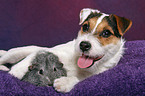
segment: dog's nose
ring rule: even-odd
[[[88,51],[91,47],[91,44],[87,41],[82,41],[80,44],[80,48],[84,53],[84,51]]]

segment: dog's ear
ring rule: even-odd
[[[132,25],[132,21],[126,18],[122,17],[112,14],[112,15],[115,19],[117,24],[117,28],[119,32],[119,33],[122,37],[126,31],[127,32],[130,28]]]
[[[81,10],[80,15],[80,21],[79,25],[81,25],[88,17],[91,13],[100,13],[100,11],[88,8],[85,8]]]

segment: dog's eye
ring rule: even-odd
[[[105,38],[107,38],[113,34],[108,30],[105,30],[99,35]]]
[[[89,29],[89,25],[88,24],[84,24],[82,27],[83,32],[87,32]]]
[[[39,74],[43,75],[43,70],[41,70],[43,69],[39,70]]]

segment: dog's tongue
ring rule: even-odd
[[[86,68],[92,65],[93,63],[93,58],[88,58],[85,56],[81,56],[78,60],[78,62],[77,63],[80,68]]]

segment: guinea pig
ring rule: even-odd
[[[63,67],[63,64],[60,62],[58,57],[52,53],[51,52],[43,51],[39,51],[36,56],[34,60],[33,59],[32,64],[33,65],[29,66],[28,70],[29,69],[27,73],[25,74],[21,80],[24,81],[30,82],[31,83],[37,86],[52,86],[55,79],[59,78],[63,76],[67,76],[66,71]]]

